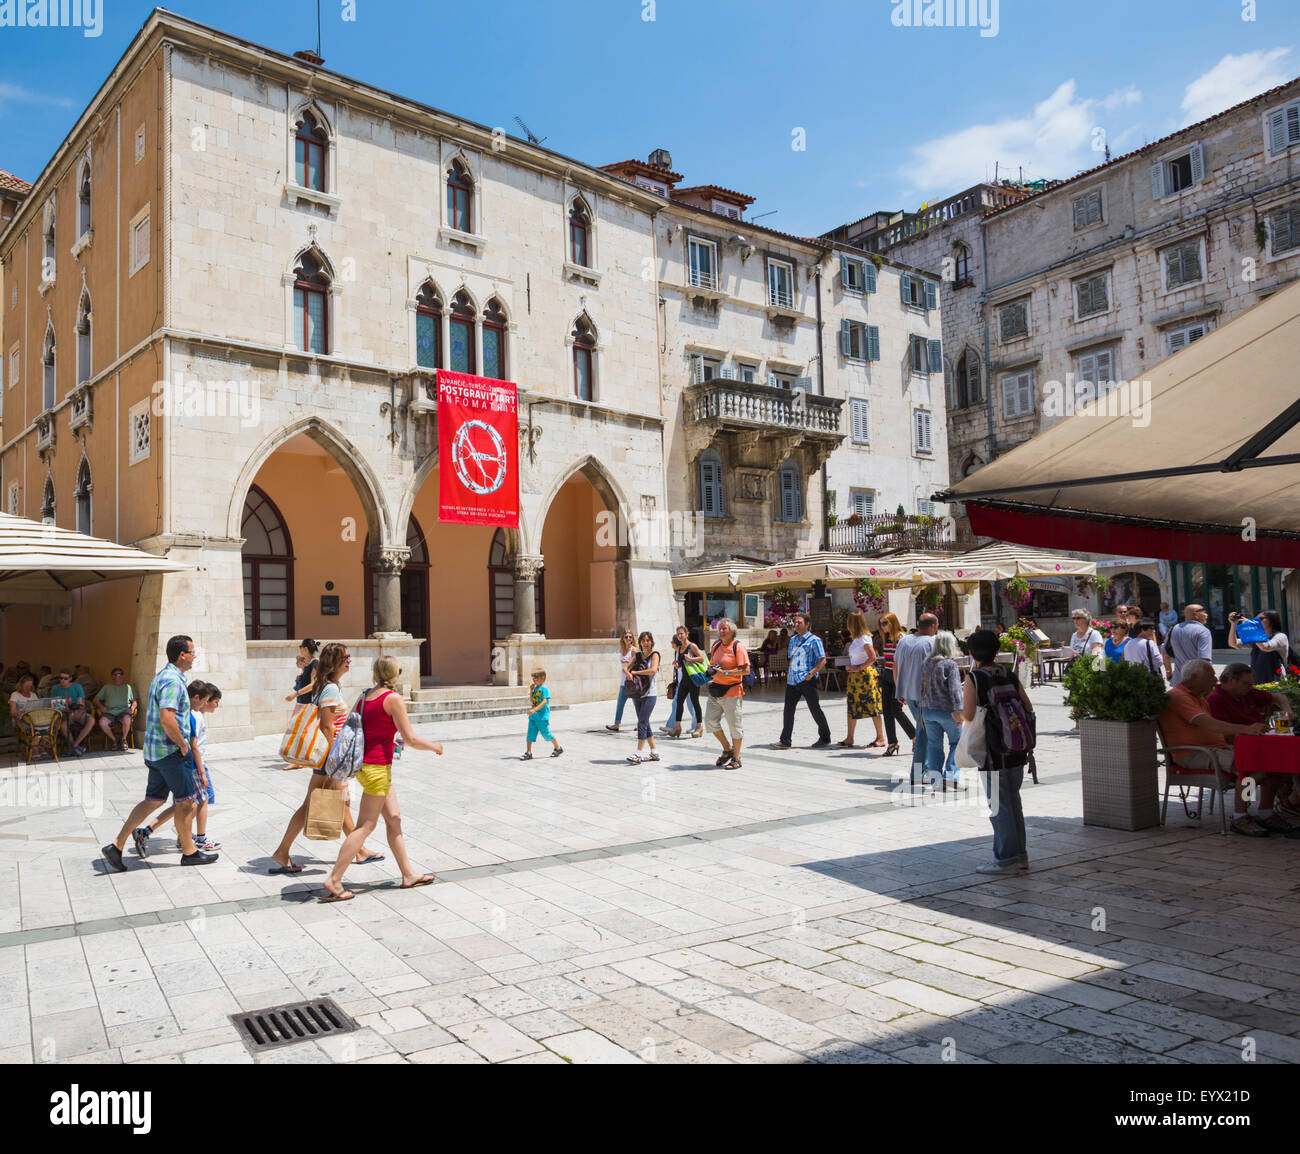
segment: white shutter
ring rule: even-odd
[[[857,444],[870,444],[870,402],[865,399],[855,398],[850,401],[851,429],[851,437],[853,442]]]
[[[914,414],[915,446],[916,451],[927,452],[932,451],[931,432],[931,415],[927,410],[915,409]]]
[[[866,518],[874,515],[874,503],[875,493],[871,491],[857,491],[852,493],[852,510],[853,514]]]

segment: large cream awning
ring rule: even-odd
[[[66,604],[70,590],[101,582],[125,578],[137,578],[150,573],[184,571],[190,567],[134,548],[12,515],[0,514],[0,604]]]
[[[725,563],[701,568],[672,576],[673,592],[722,592],[737,588],[738,583],[743,575],[759,567],[756,563],[734,560]]]
[[[781,586],[801,586],[821,581],[831,588],[851,587],[861,578],[872,577],[883,587],[914,584],[916,567],[910,559],[868,558],[836,553],[819,553],[797,558],[790,561],[754,570],[741,576],[739,587],[746,591],[771,590]]]
[[[933,558],[919,566],[919,576],[924,583],[993,581],[1014,578],[1089,576],[1096,575],[1096,563],[1027,547],[999,542],[960,554]]]
[[[1300,285],[1290,286],[1151,368],[1141,381],[1127,383],[990,463],[940,495],[944,501],[965,502],[974,532],[1025,544],[1099,553],[1156,556],[1168,559],[1285,567],[1300,565],[1300,402],[1296,382],[1300,356]]]

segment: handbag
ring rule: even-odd
[[[640,699],[646,695],[650,679],[634,675],[630,680],[625,678],[624,685],[625,696],[629,699]],[[639,651],[629,667],[629,671],[649,668],[649,663]]]
[[[709,683],[710,679],[707,670],[707,662],[703,660],[684,664],[684,670],[694,685],[701,687]]]
[[[307,704],[296,705],[280,746],[280,757],[294,766],[316,769],[320,767],[328,753],[330,744],[319,725],[318,693],[317,700]]]
[[[359,772],[364,762],[364,738],[362,718],[362,707],[367,694],[363,693],[336,734],[321,769],[334,781],[347,782]]]
[[[975,769],[984,769],[987,759],[986,724],[987,706],[979,705],[976,710],[975,719],[964,723],[954,755],[954,764],[960,768]]]
[[[306,823],[303,836],[311,840],[337,840],[341,837],[344,815],[347,809],[347,797],[343,791],[329,788],[317,788],[309,792]]]

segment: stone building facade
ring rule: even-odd
[[[7,426],[0,467],[11,507],[170,555],[192,570],[78,592],[61,623],[5,613],[5,652],[47,661],[129,665],[138,689],[152,673],[167,635],[190,632],[201,653],[196,669],[226,690],[216,729],[232,739],[264,728],[246,670],[277,640],[288,679],[297,638],[380,639],[414,673],[446,683],[525,682],[533,662],[545,660],[559,693],[601,695],[616,683],[597,659],[618,624],[667,631],[674,613],[666,548],[619,534],[616,525],[651,502],[667,508],[662,462],[667,408],[660,393],[655,258],[657,197],[603,172],[321,69],[319,63],[262,49],[159,10],[154,12],[0,238],[0,256],[15,294],[4,310],[3,347],[18,346],[20,377],[6,384]],[[520,406],[521,516],[518,530],[439,524],[433,371],[441,366],[518,382]],[[80,228],[86,167],[91,228]]]

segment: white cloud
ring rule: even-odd
[[[900,174],[924,195],[945,196],[993,175],[996,161],[1000,175],[1017,174],[1023,168],[1026,179],[1063,178],[1102,162],[1105,138],[1098,136],[1097,129],[1106,127],[1101,114],[1141,102],[1141,93],[1131,86],[1100,99],[1079,98],[1074,79],[1063,82],[1050,96],[1033,107],[1028,115],[991,124],[975,125],[913,147],[912,158]]]
[[[1211,69],[1187,85],[1181,105],[1183,126],[1203,120],[1291,79],[1291,72],[1280,63],[1292,53],[1291,47],[1281,47],[1266,51],[1261,50],[1236,56],[1227,54]]]
[[[74,102],[68,98],[48,96],[17,85],[5,83],[0,83],[0,108],[11,103],[36,104],[45,105],[61,108],[69,108],[74,106]]]

